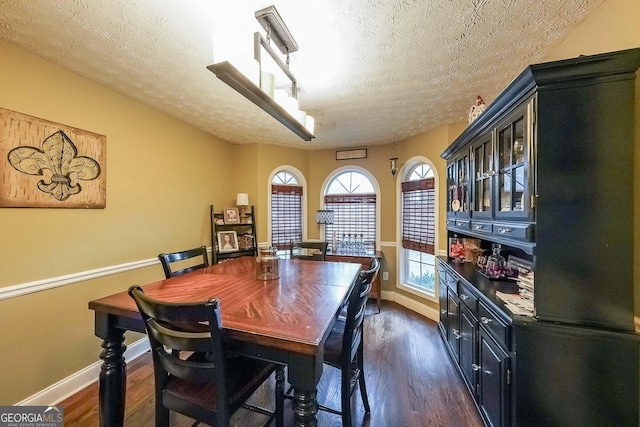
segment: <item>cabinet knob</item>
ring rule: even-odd
[[[456,337],[455,338],[459,340],[461,337],[461,336],[458,330],[457,329],[453,329],[451,330],[452,334]]]
[[[497,231],[499,232],[497,233],[504,234],[511,233],[513,230],[510,228],[503,227],[499,227]]]
[[[484,316],[482,316],[480,320],[481,322],[482,323],[486,325],[487,324],[491,323],[492,321],[492,319],[490,319]]]
[[[480,370],[481,368],[480,366],[474,363],[474,364],[471,365],[473,371],[477,371],[476,372]]]
[[[462,300],[466,300],[470,298],[467,295],[463,294],[462,294],[458,297]]]
[[[497,173],[493,170],[492,170],[489,172],[490,176],[493,176]]]

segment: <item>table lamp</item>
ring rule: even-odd
[[[241,221],[244,222],[246,214],[246,207],[249,206],[249,202],[248,195],[247,193],[238,193],[236,199],[236,204],[240,209]]]

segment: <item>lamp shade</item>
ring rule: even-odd
[[[236,199],[236,205],[239,206],[249,206],[249,201],[248,194],[246,193],[238,193]]]
[[[317,210],[316,217],[317,224],[333,224],[334,222],[334,211],[332,210]]]

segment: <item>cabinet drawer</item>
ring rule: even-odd
[[[493,223],[493,233],[501,237],[526,241],[534,241],[534,225],[529,223]]]
[[[439,276],[440,286],[444,286],[449,288],[453,290],[457,295],[457,279],[455,274],[453,273],[439,261],[438,270]]]
[[[455,292],[457,292],[457,281],[456,277],[449,273],[448,272],[445,276],[444,280],[444,284]]]
[[[461,220],[457,219],[456,221],[455,219],[455,227],[458,229],[470,230],[470,220]]]
[[[458,296],[460,300],[466,306],[470,309],[473,315],[477,317],[478,311],[478,298],[471,292],[469,288],[464,282],[460,282],[458,289]]]
[[[495,315],[481,302],[479,305],[479,319],[481,326],[485,328],[496,341],[505,346],[507,350],[510,350],[511,344],[510,335],[510,325],[500,318]]]
[[[488,222],[478,221],[472,221],[471,224],[471,230],[475,232],[484,233],[492,233],[493,231],[493,224]]]

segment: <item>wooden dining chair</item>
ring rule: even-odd
[[[221,319],[220,303],[218,299],[189,303],[174,303],[155,300],[148,297],[139,286],[132,286],[128,292],[135,302],[144,321],[152,352],[155,382],[155,426],[169,427],[169,411],[176,412],[212,426],[228,426],[230,417],[241,407],[255,411],[270,417],[268,425],[275,416],[277,427],[283,426],[283,403],[284,369],[282,365],[232,354],[228,352]],[[246,404],[246,400],[276,371],[276,411],[272,411]]]
[[[298,259],[317,260],[326,261],[326,254],[328,246],[328,242],[324,241],[320,242],[298,241],[292,241],[290,244],[290,259]],[[296,253],[296,249],[305,249],[314,250],[318,253],[310,254],[300,254]]]
[[[160,260],[166,278],[168,278],[180,275],[209,266],[206,246],[204,245],[200,247],[172,253],[163,253],[158,255],[158,259]],[[172,270],[171,264],[189,260],[198,264],[192,264],[187,267]],[[195,260],[198,256],[202,260]]]
[[[344,427],[351,427],[351,397],[358,384],[366,413],[371,413],[365,383],[363,351],[364,347],[364,337],[363,324],[368,297],[380,267],[379,259],[373,257],[371,261],[371,268],[363,271],[359,274],[356,285],[349,298],[345,317],[339,316],[324,346],[324,363],[341,370],[341,411],[336,410],[319,404],[319,409],[343,416],[342,421]]]

